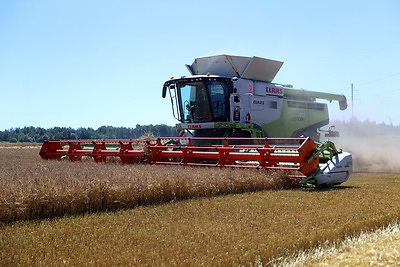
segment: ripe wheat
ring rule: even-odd
[[[0,149],[0,221],[2,223],[19,220],[27,220],[94,212],[115,210],[150,204],[162,203],[198,197],[208,197],[224,194],[241,193],[251,191],[278,189],[296,187],[295,180],[289,179],[285,173],[237,169],[199,168],[177,166],[123,165],[117,163],[99,164],[88,160],[80,163],[65,161],[44,161],[37,155],[37,149],[10,149]]]

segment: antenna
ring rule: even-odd
[[[354,118],[354,94],[353,83],[351,83],[351,94],[352,108],[352,118]]]
[[[354,90],[354,87],[352,82],[351,84],[351,94],[352,110],[352,118],[354,118],[354,100],[361,100],[359,99],[354,99],[354,91],[357,91],[358,93],[358,90]]]

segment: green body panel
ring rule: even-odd
[[[312,103],[305,101],[300,101],[288,99],[284,99],[280,119],[270,123],[261,125],[263,131],[267,133],[269,137],[298,137],[305,132],[314,131],[318,128],[323,126],[329,123],[329,117],[327,105],[320,103]]]

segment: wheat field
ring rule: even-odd
[[[399,266],[400,262],[400,225],[397,220],[387,226],[379,228],[375,231],[363,231],[360,235],[347,237],[339,242],[331,244],[327,243],[307,250],[294,252],[292,256],[276,258],[268,264],[272,266],[298,267],[307,266],[366,266]]]
[[[117,164],[96,164],[91,162],[73,163],[65,161],[43,161],[38,157],[38,147],[16,148],[0,148],[0,202],[2,223],[0,230],[0,265],[56,266],[61,265],[81,266],[116,265],[249,265],[266,264],[276,258],[289,256],[296,252],[318,247],[322,244],[334,244],[348,237],[356,236],[363,232],[386,226],[397,219],[400,211],[400,174],[355,173],[346,184],[329,189],[319,190],[293,187],[292,183],[286,183],[285,174],[260,172],[256,170],[241,170],[154,166],[125,166]]]
[[[9,148],[0,150],[0,185],[0,224],[16,221],[49,218],[60,216],[124,209],[145,205],[170,202],[199,197],[209,197],[224,194],[240,193],[254,191],[290,188],[296,187],[298,180],[287,179],[287,173],[273,172],[266,173],[255,170],[231,169],[198,168],[143,165],[99,164],[89,160],[83,162],[55,161],[47,161],[39,159],[36,148],[26,147],[17,149]]]

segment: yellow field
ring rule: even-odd
[[[37,156],[38,148],[0,149],[0,206],[4,222],[0,232],[0,265],[7,265],[157,265],[224,265],[266,263],[273,257],[289,255],[298,250],[317,246],[327,241],[332,242],[389,224],[398,218],[400,210],[400,174],[354,174],[347,183],[329,190],[299,189],[278,189],[289,185],[282,184],[282,174],[267,176],[261,171],[151,166],[123,166],[115,164],[94,164],[90,162],[78,163],[43,161]],[[10,223],[5,222],[9,221],[50,216],[52,210],[57,215],[68,214],[72,207],[78,207],[74,212],[101,210],[101,204],[109,209],[134,207],[136,208],[110,212],[103,212],[79,216]],[[135,184],[146,185],[148,200],[156,195],[167,196],[163,201],[158,201],[124,203],[127,198],[143,190]],[[46,207],[47,211],[32,209],[26,213],[27,203],[32,207]],[[182,197],[168,198],[172,192]],[[20,216],[12,215],[20,209]],[[190,183],[199,185],[193,188]],[[172,179],[180,176],[180,180]]]
[[[2,148],[0,152],[0,186],[0,224],[21,220],[29,220],[102,211],[107,211],[130,208],[143,205],[168,202],[197,197],[205,197],[270,189],[276,189],[291,188],[296,186],[295,181],[286,179],[286,174],[274,172],[267,173],[255,170],[233,169],[195,168],[142,165],[98,164],[92,161],[77,163],[66,161],[44,161],[38,155],[38,150],[34,148]]]
[[[358,236],[348,237],[342,241],[332,244],[326,244],[304,251],[295,252],[293,256],[282,258],[278,258],[270,265],[275,266],[295,267],[304,266],[399,266],[400,262],[400,223],[396,221],[387,226],[374,231],[368,231],[364,232]]]

